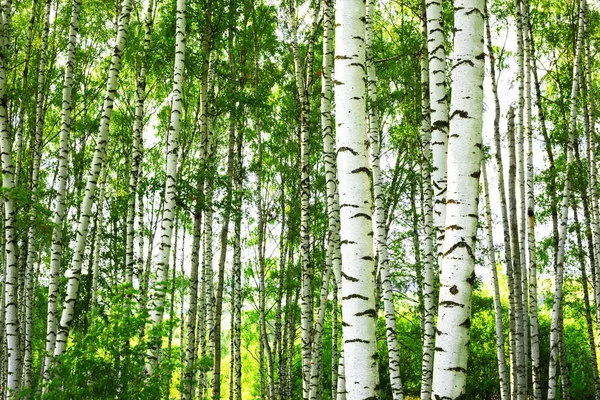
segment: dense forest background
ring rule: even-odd
[[[1,224],[0,391],[2,398],[85,399],[229,398],[234,399],[354,399],[345,382],[342,314],[348,299],[340,294],[345,271],[340,250],[340,207],[338,161],[346,148],[335,134],[342,118],[334,92],[343,86],[338,50],[337,19],[353,2],[326,0],[1,0],[0,5],[0,132],[2,172]],[[481,29],[485,75],[483,83],[482,160],[478,224],[472,256],[475,264],[466,326],[468,353],[464,399],[600,399],[598,364],[600,313],[600,216],[597,184],[600,13],[597,3],[583,0],[493,0],[472,2],[481,21],[471,26],[458,17],[463,1],[367,0],[362,29],[366,58],[361,81],[364,87],[369,155],[367,194],[372,197],[374,266],[377,390],[379,399],[432,399],[435,322],[442,299],[440,285],[444,232],[462,227],[444,227],[446,181],[452,181],[452,160],[441,145],[453,135],[451,121],[458,112],[451,96],[477,81],[453,79],[462,29]]]

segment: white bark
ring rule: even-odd
[[[515,282],[520,293],[520,298],[521,312],[518,317],[517,324],[520,330],[520,342],[517,349],[518,374],[517,391],[519,400],[525,400],[527,393],[527,360],[529,336],[528,331],[528,292],[526,260],[526,250],[527,234],[526,230],[525,183],[525,153],[524,149],[525,109],[525,98],[529,97],[529,93],[525,93],[525,68],[526,52],[524,40],[524,22],[523,18],[524,6],[523,0],[515,0],[517,26],[518,88],[519,95],[518,100],[518,122],[516,140],[516,151],[517,161],[516,176],[518,184],[514,191],[518,194],[518,213],[514,243],[518,246],[519,264],[515,264],[515,269],[520,279],[520,283]]]
[[[433,363],[435,332],[434,327],[435,303],[434,298],[434,263],[437,253],[437,248],[434,244],[434,210],[433,206],[434,196],[434,191],[432,183],[431,124],[431,113],[429,93],[429,62],[427,46],[423,46],[421,60],[421,112],[422,116],[421,127],[421,150],[422,154],[421,165],[421,176],[423,184],[422,204],[423,210],[423,281],[421,290],[423,299],[423,319],[422,324],[423,358],[421,368],[421,386],[420,397],[424,400],[429,400],[431,396],[431,383]],[[427,23],[424,15],[422,28],[425,38],[427,34]],[[426,12],[423,4],[423,15]]]
[[[63,354],[66,349],[69,332],[74,315],[74,306],[77,299],[84,253],[90,218],[90,214],[100,172],[105,161],[109,127],[117,83],[121,65],[121,58],[126,41],[127,31],[131,9],[131,0],[124,0],[118,26],[116,44],[110,65],[106,94],[102,110],[100,125],[90,171],[87,178],[85,193],[80,212],[80,218],[77,228],[76,242],[71,266],[67,273],[68,280],[67,291],[60,320],[54,353],[55,357]]]
[[[45,72],[50,24],[51,0],[46,0],[44,24],[38,69],[35,122],[35,131],[31,150],[32,158],[30,189],[31,193],[31,221],[28,231],[25,268],[24,297],[25,307],[25,321],[23,367],[22,388],[31,388],[31,373],[33,357],[32,350],[33,310],[35,294],[34,290],[34,263],[37,256],[36,248],[38,187],[39,183],[44,124],[44,120]]]
[[[384,195],[382,185],[380,162],[379,120],[377,110],[377,79],[374,61],[373,48],[374,33],[373,28],[373,22],[375,7],[375,0],[366,0],[366,30],[365,34],[368,102],[368,115],[369,125],[368,130],[370,144],[369,148],[374,198],[374,213],[373,217],[374,245],[378,262],[378,270],[381,281],[388,351],[389,369],[389,376],[393,400],[403,400],[404,396],[400,374],[400,360],[396,327],[396,321],[391,278],[389,268],[390,261],[388,253],[386,219],[384,207]]]
[[[68,46],[63,85],[62,100],[59,157],[55,206],[54,210],[50,272],[50,277],[48,285],[48,308],[46,337],[45,356],[42,368],[43,382],[47,383],[49,376],[48,367],[51,363],[54,350],[57,331],[58,301],[58,289],[63,246],[62,232],[66,206],[66,187],[68,176],[69,150],[69,142],[71,126],[72,92],[75,56],[79,26],[79,19],[81,0],[73,0],[72,6]]]
[[[294,70],[300,108],[300,179],[301,205],[301,224],[300,231],[302,276],[301,283],[301,305],[302,355],[303,399],[309,398],[311,376],[312,330],[313,321],[312,274],[310,263],[310,209],[309,205],[310,193],[309,155],[310,151],[309,131],[310,111],[310,83],[305,77],[305,73],[312,73],[312,52],[314,44],[314,31],[318,19],[319,7],[315,7],[313,18],[313,31],[308,43],[306,71],[303,67],[298,42],[298,25],[296,7],[296,0],[291,0],[290,5],[290,30],[292,38],[291,44],[294,61]]]
[[[13,198],[7,194],[14,188],[14,169],[12,155],[12,147],[10,135],[10,123],[8,119],[6,106],[7,102],[6,82],[7,78],[7,64],[11,5],[11,1],[4,1],[0,10],[1,14],[0,39],[0,141],[3,187],[5,191],[4,200],[4,229],[5,247],[4,262],[5,272],[3,289],[5,294],[4,298],[5,316],[4,327],[6,336],[7,360],[7,375],[6,394],[7,398],[14,398],[19,387],[21,355],[19,349],[18,295],[18,281],[17,240],[14,223],[16,211]]]
[[[481,152],[481,139],[483,96],[483,24],[484,0],[455,0],[454,5],[456,31],[454,41],[455,63],[452,74],[453,92],[450,116],[450,133],[448,145],[448,183],[444,247],[440,276],[440,287],[436,344],[433,372],[433,398],[456,399],[465,396],[471,306],[471,296],[474,280],[475,241],[478,217],[478,198]]]
[[[445,231],[444,231],[447,183],[447,156],[449,123],[448,108],[448,95],[446,73],[446,56],[442,0],[426,0],[426,19],[429,66],[429,89],[431,113],[431,142],[433,167],[431,172],[434,194],[434,223],[436,230],[438,261],[441,265],[442,259],[442,249]],[[430,399],[431,370],[427,372],[423,377],[423,385],[426,390],[422,390],[423,400]]]
[[[158,327],[162,321],[164,309],[164,301],[166,293],[168,280],[168,270],[170,255],[173,224],[176,206],[175,202],[177,194],[177,168],[179,149],[179,136],[183,102],[182,94],[184,74],[185,46],[186,28],[186,0],[177,0],[176,17],[176,34],[175,57],[173,76],[173,85],[171,105],[171,112],[167,144],[167,157],[164,207],[160,230],[160,242],[158,255],[155,263],[157,270],[156,282],[151,289],[150,306],[150,315],[153,327]],[[161,344],[161,337],[155,337],[150,340],[147,354],[146,373],[151,376],[153,368],[158,364]]]
[[[365,121],[366,114],[365,105],[365,3],[360,0],[339,0],[336,4],[336,26],[335,61],[336,81],[335,94],[337,133],[337,156],[339,185],[342,268],[342,302],[343,344],[346,379],[347,398],[351,400],[357,399],[378,398],[377,346],[375,332],[377,320],[377,312],[375,306],[375,273],[373,253],[371,205],[371,172],[368,166],[367,139]]]
[[[551,322],[550,343],[550,356],[547,400],[554,400],[556,397],[557,385],[557,361],[558,363],[560,320],[562,317],[562,299],[565,247],[567,232],[569,199],[571,195],[571,166],[573,162],[573,148],[576,138],[577,108],[577,100],[580,84],[579,80],[581,65],[581,54],[583,43],[583,33],[585,0],[579,1],[578,29],[573,70],[573,78],[571,92],[570,119],[568,139],[566,149],[566,163],[567,169],[565,178],[561,208],[561,218],[559,228],[559,244],[556,262],[555,281],[555,288]]]
[[[532,107],[531,84],[531,69],[535,68],[532,39],[529,29],[529,0],[522,0],[524,8],[523,15],[524,47],[526,51],[524,88],[525,102],[525,135],[527,142],[526,153],[527,211],[527,224],[529,288],[529,315],[530,343],[532,375],[533,396],[535,400],[541,400],[541,396],[539,338],[537,299],[537,264],[535,230],[535,204],[534,181],[533,152]]]
[[[149,55],[153,21],[153,16],[154,0],[148,0],[144,20],[145,25],[142,64],[138,73],[136,93],[136,102],[133,131],[131,169],[130,170],[128,193],[128,202],[126,226],[126,248],[125,252],[126,280],[129,284],[133,284],[134,268],[136,263],[134,245],[137,189],[140,176],[143,150],[144,105],[146,96],[146,65]],[[141,257],[140,253],[137,257]]]

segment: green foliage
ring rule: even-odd
[[[90,399],[120,398],[139,399],[158,398],[164,385],[164,381],[170,372],[167,368],[169,361],[163,359],[152,379],[145,376],[144,370],[147,347],[146,341],[139,336],[141,331],[149,322],[148,314],[144,311],[140,312],[136,308],[134,299],[137,293],[130,289],[121,290],[121,294],[115,296],[108,302],[104,313],[91,316],[87,332],[76,331],[72,333],[67,351],[56,362],[50,373],[51,378],[44,395],[36,394],[40,399],[63,399],[67,398]]]

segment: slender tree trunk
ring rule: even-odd
[[[420,395],[422,400],[429,400],[431,396],[431,384],[435,338],[434,329],[435,304],[434,297],[434,262],[437,249],[433,242],[434,234],[434,189],[432,183],[432,140],[431,133],[432,129],[431,120],[430,92],[429,53],[426,45],[421,48],[422,53],[420,65],[421,79],[421,112],[422,116],[421,125],[421,177],[423,184],[422,206],[423,211],[423,284],[420,289],[423,297],[423,319],[422,324],[423,356],[421,368],[421,390]],[[426,15],[425,0],[421,4],[423,19],[422,28],[424,37],[427,37],[428,28]],[[437,129],[439,137],[440,130],[439,125]]]
[[[336,88],[335,93],[337,133],[337,158],[339,185],[342,268],[342,308],[344,361],[345,365],[347,398],[351,400],[357,399],[378,398],[377,346],[375,333],[377,318],[375,292],[375,271],[372,234],[371,197],[370,193],[371,175],[368,165],[367,140],[365,121],[365,56],[364,43],[366,10],[365,3],[359,0],[337,0],[336,5],[336,32],[335,55]]]
[[[4,285],[4,307],[5,317],[4,326],[6,337],[7,355],[6,398],[14,398],[19,387],[21,358],[19,347],[18,292],[18,278],[19,272],[17,256],[17,239],[14,222],[16,213],[15,202],[12,196],[7,195],[14,189],[14,171],[10,130],[10,124],[7,107],[8,103],[6,87],[7,75],[7,66],[11,5],[11,1],[4,1],[1,8],[0,55],[0,136],[1,158],[4,194],[4,224],[5,250],[4,254],[5,260],[3,264],[5,268]]]
[[[427,40],[429,63],[429,89],[431,113],[431,119],[432,177],[434,196],[434,223],[436,231],[438,262],[441,266],[443,251],[445,214],[446,204],[447,180],[447,154],[449,125],[448,104],[448,95],[446,73],[446,55],[442,0],[426,0],[426,14]],[[422,400],[430,400],[431,390],[432,369],[422,376]]]
[[[501,400],[510,400],[509,389],[509,381],[506,366],[502,317],[502,308],[497,270],[493,237],[493,230],[489,190],[485,162],[481,165],[484,197],[485,220],[487,241],[487,249],[492,279],[493,289],[496,336],[497,358],[500,387]]]
[[[533,400],[541,400],[539,339],[537,300],[537,263],[535,229],[535,204],[534,181],[533,152],[532,107],[531,84],[532,71],[535,67],[533,55],[533,39],[529,27],[529,0],[523,0],[523,22],[522,26],[524,38],[524,47],[526,54],[524,75],[525,117],[526,123],[524,127],[527,142],[526,167],[527,175],[526,179],[527,185],[526,193],[527,199],[527,224],[529,287],[529,309],[530,345],[532,369]]]
[[[512,396],[522,400],[525,393],[524,381],[525,377],[524,337],[523,332],[524,328],[522,294],[523,290],[521,275],[522,270],[520,265],[521,257],[520,237],[518,225],[516,190],[517,169],[518,170],[515,154],[515,140],[514,113],[512,107],[509,111],[509,122],[507,133],[509,159],[508,182],[507,188],[510,223],[511,251],[512,255],[513,293],[514,317],[515,323],[514,338],[514,349],[511,348],[513,357],[513,378],[516,380],[512,382]]]
[[[153,24],[153,20],[154,0],[148,0],[145,13],[144,22],[144,39],[142,59],[143,61],[139,70],[137,80],[135,113],[134,118],[131,167],[129,179],[128,194],[127,222],[125,259],[126,271],[126,280],[129,284],[133,284],[134,270],[136,262],[134,246],[136,206],[136,201],[138,186],[138,182],[141,175],[141,168],[143,148],[144,107],[146,95],[146,66],[149,61],[151,39]]]
[[[61,118],[60,142],[56,197],[54,209],[50,271],[48,287],[48,307],[46,337],[45,356],[42,366],[42,376],[44,385],[50,377],[48,367],[51,363],[54,350],[57,331],[58,289],[63,248],[63,226],[66,210],[66,188],[68,176],[69,148],[69,142],[71,126],[72,92],[75,56],[79,26],[79,19],[81,0],[73,0],[72,7],[69,34],[69,39],[63,84]]]
[[[374,34],[373,29],[373,23],[375,4],[374,0],[366,0],[366,31],[365,36],[368,103],[368,114],[369,122],[368,131],[370,144],[369,148],[374,198],[374,216],[373,223],[375,252],[377,256],[379,274],[382,286],[382,296],[384,309],[388,352],[390,383],[394,400],[403,400],[404,396],[400,374],[400,363],[396,325],[396,321],[392,287],[389,268],[389,257],[387,243],[387,235],[380,161],[379,121],[377,111],[377,80],[374,62],[373,47]]]
[[[296,0],[290,0],[290,30],[292,38],[292,51],[293,55],[296,85],[300,107],[300,180],[301,202],[301,250],[302,278],[301,313],[302,349],[303,399],[308,399],[310,390],[311,370],[313,310],[312,291],[312,269],[310,263],[310,210],[309,206],[310,194],[309,188],[310,182],[309,174],[310,134],[309,130],[310,116],[310,85],[304,74],[312,72],[312,64],[307,62],[306,71],[302,65],[297,36],[298,32],[298,25],[296,7]],[[310,40],[307,56],[311,58],[311,48],[314,44],[314,33]],[[318,16],[318,5],[314,11],[313,30]]]
[[[38,189],[40,174],[40,167],[42,156],[42,150],[44,127],[45,74],[50,23],[51,0],[46,0],[44,24],[38,69],[35,123],[35,131],[31,147],[32,159],[30,188],[31,192],[31,220],[28,231],[25,268],[24,299],[25,312],[24,333],[23,375],[21,387],[30,389],[33,355],[32,343],[33,315],[33,309],[35,296],[34,289],[34,262],[37,257],[36,246],[38,206]]]
[[[186,0],[177,0],[176,17],[176,39],[170,123],[168,133],[166,155],[167,160],[166,171],[164,208],[160,229],[160,242],[158,254],[155,262],[157,270],[156,281],[152,288],[150,296],[150,315],[153,329],[158,330],[151,333],[147,354],[146,373],[150,377],[154,368],[158,365],[161,346],[161,339],[159,327],[163,319],[164,303],[168,282],[168,271],[171,248],[173,222],[176,210],[177,184],[177,169],[179,150],[179,138],[183,101],[183,90],[185,51],[186,25]]]
[[[569,133],[566,149],[566,162],[567,168],[565,179],[561,209],[561,219],[559,229],[559,243],[556,261],[555,291],[554,296],[551,322],[550,343],[550,355],[548,389],[547,400],[554,400],[556,397],[557,385],[557,371],[556,371],[559,353],[559,343],[561,334],[562,300],[565,246],[567,232],[569,199],[571,195],[571,172],[573,160],[573,147],[575,142],[577,109],[577,101],[579,86],[579,71],[581,67],[581,56],[583,33],[583,17],[585,5],[583,0],[580,3],[578,22],[578,28],[573,71],[573,79],[571,93],[571,103]],[[563,384],[567,375],[563,373]],[[566,394],[563,386],[563,399]]]
[[[443,257],[440,272],[440,287],[438,317],[433,373],[433,398],[455,399],[465,395],[472,291],[474,282],[475,240],[478,217],[478,198],[481,152],[481,134],[483,114],[483,46],[484,0],[456,0],[455,5],[455,26],[459,28],[454,37],[455,66],[452,73],[453,93],[450,115],[450,133],[448,145],[448,183],[445,228],[446,232],[443,249]]]
[[[525,188],[525,153],[524,149],[525,109],[526,97],[529,97],[529,93],[525,93],[525,63],[526,59],[524,37],[525,31],[523,22],[524,0],[515,0],[517,31],[517,47],[518,69],[517,77],[519,94],[517,111],[518,119],[515,144],[516,154],[516,162],[515,177],[518,183],[514,186],[514,190],[509,188],[509,203],[511,193],[518,193],[518,197],[515,201],[514,211],[519,214],[513,217],[511,212],[511,225],[513,224],[511,233],[513,245],[519,247],[513,249],[513,255],[516,291],[515,295],[520,296],[517,300],[517,307],[521,309],[517,317],[517,373],[516,392],[519,400],[525,400],[527,393],[527,361],[529,336],[528,331],[528,292],[526,262],[525,257],[526,246]],[[512,176],[509,172],[509,185]]]
[[[77,300],[84,253],[90,218],[91,209],[100,171],[105,162],[108,133],[118,78],[121,66],[121,58],[126,41],[127,31],[132,4],[130,0],[124,0],[118,24],[116,42],[109,69],[107,86],[96,144],[90,170],[86,182],[86,187],[83,201],[80,210],[80,217],[77,228],[77,240],[74,250],[71,267],[67,273],[68,280],[66,296],[64,300],[62,313],[60,319],[54,352],[55,357],[62,355],[66,349],[70,327],[74,317],[74,305]]]

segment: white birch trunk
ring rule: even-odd
[[[518,246],[518,266],[515,262],[515,277],[519,277],[519,283],[515,282],[517,289],[520,294],[519,302],[521,311],[517,320],[517,325],[520,330],[518,339],[520,339],[517,349],[518,376],[517,389],[519,400],[525,400],[527,393],[527,361],[529,336],[528,331],[528,291],[526,261],[526,248],[527,234],[526,230],[525,183],[525,154],[524,150],[525,106],[525,97],[530,95],[525,93],[525,54],[523,14],[524,10],[523,0],[515,0],[517,25],[518,89],[519,94],[518,101],[518,122],[516,138],[516,154],[517,158],[516,172],[517,184],[514,193],[518,193],[516,224],[514,245]],[[516,259],[516,251],[513,255]]]
[[[175,214],[177,190],[177,168],[179,149],[179,136],[183,102],[183,92],[186,27],[186,0],[177,0],[176,17],[176,34],[175,57],[173,76],[173,85],[171,105],[171,112],[167,144],[167,157],[164,207],[160,230],[160,242],[158,255],[156,259],[157,276],[155,285],[151,289],[150,304],[150,315],[153,327],[157,328],[162,322],[164,310],[164,301],[166,293],[168,280],[168,269],[171,250],[171,244],[173,225]],[[149,377],[152,373],[152,369],[158,364],[161,345],[161,339],[160,336],[151,338],[147,354],[146,373]]]
[[[448,183],[444,247],[440,276],[440,287],[438,317],[433,374],[433,398],[456,399],[465,397],[470,322],[471,296],[474,282],[475,238],[477,232],[479,176],[482,144],[481,140],[483,97],[483,30],[484,0],[455,0],[455,34],[454,40],[455,64],[452,74],[453,94],[450,115],[450,133],[448,145]]]
[[[557,361],[558,363],[560,320],[562,317],[562,297],[564,268],[565,246],[567,232],[569,199],[571,195],[571,166],[573,162],[573,148],[576,138],[577,100],[580,83],[579,80],[581,64],[581,54],[583,43],[583,33],[585,0],[579,1],[578,29],[573,70],[573,78],[571,92],[571,99],[569,133],[566,149],[566,162],[567,168],[563,191],[563,197],[561,207],[561,218],[559,228],[559,237],[558,252],[556,261],[555,282],[555,288],[552,312],[550,339],[550,355],[547,400],[553,400],[556,398],[557,386]]]
[[[335,58],[336,84],[335,93],[337,133],[337,158],[339,185],[342,268],[342,308],[344,361],[345,365],[347,398],[351,400],[357,399],[378,398],[377,346],[375,333],[377,320],[375,292],[375,275],[372,233],[371,200],[371,172],[368,166],[365,96],[365,3],[360,0],[339,0],[336,4],[336,29]]]
[[[301,304],[302,360],[303,394],[303,399],[309,399],[311,375],[313,309],[312,292],[312,273],[310,265],[310,210],[309,206],[310,194],[309,158],[310,150],[309,134],[310,106],[309,86],[305,78],[305,71],[302,67],[298,41],[298,25],[295,0],[291,0],[290,5],[290,28],[292,39],[291,43],[293,56],[296,87],[300,104],[300,169],[301,213],[301,226],[300,231],[302,276],[301,283]],[[313,24],[317,21],[318,11],[318,6],[315,10]],[[311,48],[313,44],[309,43],[307,57],[311,57]],[[314,36],[310,39],[314,42]],[[307,67],[308,72],[312,69]]]
[[[369,124],[368,131],[370,144],[369,148],[374,200],[374,217],[373,221],[374,239],[374,246],[378,262],[378,270],[381,281],[388,351],[389,369],[389,376],[393,400],[403,400],[404,396],[400,374],[400,361],[396,328],[396,321],[392,287],[389,268],[389,257],[387,243],[387,233],[380,162],[379,120],[377,110],[377,79],[374,61],[373,48],[374,33],[373,28],[373,21],[375,9],[375,0],[366,0],[366,30],[365,34],[368,104],[368,116]]]
[[[37,256],[36,248],[38,187],[39,183],[44,123],[44,100],[45,72],[50,24],[51,0],[46,0],[45,20],[40,51],[40,59],[38,67],[37,90],[35,120],[35,131],[31,149],[32,160],[30,188],[31,192],[31,221],[28,231],[25,268],[24,297],[25,313],[25,321],[23,365],[22,388],[31,388],[31,373],[33,357],[32,350],[33,309],[35,296],[34,287],[34,263]]]
[[[444,232],[447,184],[447,157],[449,122],[448,109],[448,95],[446,73],[446,55],[442,0],[426,0],[426,14],[427,40],[429,63],[429,89],[431,113],[430,118],[431,122],[432,178],[434,197],[434,222],[436,233],[438,261],[441,266],[442,258],[442,249],[445,231]],[[422,388],[422,400],[430,399],[431,371],[429,371],[422,378],[424,390]]]
[[[150,44],[152,31],[153,19],[154,0],[148,0],[144,20],[145,25],[142,64],[138,73],[136,93],[136,101],[133,130],[132,151],[132,156],[128,192],[128,203],[126,225],[126,247],[125,251],[126,281],[131,285],[133,284],[134,270],[136,262],[134,246],[135,230],[136,203],[138,182],[141,172],[141,166],[143,154],[143,148],[144,106],[146,95],[146,65],[150,51]],[[141,257],[141,253],[137,256]]]
[[[434,243],[434,191],[432,183],[431,124],[431,111],[429,93],[429,62],[428,51],[426,46],[422,46],[421,67],[421,112],[422,116],[421,127],[421,150],[422,154],[421,165],[421,176],[423,184],[422,204],[423,210],[423,281],[421,290],[423,299],[423,319],[422,324],[423,358],[421,368],[421,386],[420,397],[424,400],[429,400],[431,396],[431,384],[435,338],[434,327],[435,304],[434,297],[434,261],[438,252],[437,247]],[[427,37],[427,23],[425,13],[425,4],[423,1],[422,5],[423,21],[422,25],[423,37]]]
[[[47,383],[50,378],[48,368],[52,361],[57,331],[58,303],[58,289],[63,248],[62,231],[66,207],[66,188],[68,176],[69,152],[69,142],[71,126],[72,92],[75,56],[79,26],[79,19],[81,0],[73,0],[72,7],[69,34],[69,39],[63,84],[61,118],[61,123],[58,172],[55,204],[54,209],[50,270],[50,276],[48,286],[48,307],[46,337],[45,356],[42,367],[43,383]]]
[[[526,160],[527,204],[528,263],[529,281],[529,318],[531,362],[533,394],[534,400],[541,400],[541,388],[538,315],[537,304],[537,264],[535,230],[535,204],[534,181],[533,150],[532,109],[531,82],[532,68],[536,68],[533,53],[532,37],[529,31],[529,0],[522,0],[524,7],[523,15],[524,47],[526,51],[525,66],[524,90],[525,100],[525,133],[527,148]]]
[[[14,224],[16,213],[13,197],[7,195],[14,187],[14,170],[12,154],[12,145],[10,135],[10,123],[8,119],[6,106],[7,102],[6,82],[7,78],[7,64],[11,5],[11,1],[4,1],[1,8],[0,45],[0,140],[3,187],[5,191],[4,200],[4,233],[5,247],[4,262],[5,272],[3,290],[4,288],[4,309],[5,317],[4,326],[6,338],[7,359],[6,398],[14,398],[19,387],[21,356],[19,349],[18,292],[18,281],[17,238]]]
[[[512,107],[509,111],[507,135],[509,160],[507,196],[508,200],[511,244],[510,249],[512,256],[512,266],[511,270],[513,278],[511,282],[513,286],[512,293],[509,294],[512,298],[514,325],[514,346],[511,345],[512,367],[513,380],[511,382],[512,396],[521,400],[524,393],[524,375],[526,370],[524,364],[525,359],[524,352],[524,337],[523,333],[524,327],[523,315],[521,267],[521,260],[520,233],[518,227],[517,194],[516,179],[518,175],[515,151],[515,137],[514,114]]]
[[[68,282],[66,295],[59,324],[54,353],[55,357],[62,355],[66,349],[69,332],[74,315],[74,305],[77,300],[84,253],[90,218],[90,214],[100,172],[105,161],[109,127],[118,78],[121,65],[121,58],[126,41],[127,31],[132,4],[130,0],[123,0],[122,9],[119,19],[116,43],[110,64],[106,94],[104,101],[98,134],[90,171],[87,178],[85,193],[80,212],[80,218],[77,228],[76,242],[71,266],[67,273]]]

